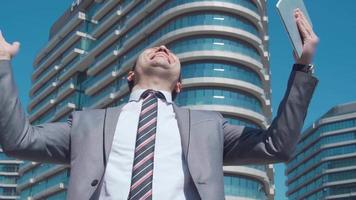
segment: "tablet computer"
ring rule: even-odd
[[[301,57],[302,51],[302,40],[295,20],[294,13],[295,9],[299,8],[302,11],[312,27],[312,24],[309,16],[305,6],[303,0],[279,0],[276,6],[279,14],[286,30],[293,47],[298,57]]]

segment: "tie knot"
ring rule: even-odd
[[[166,99],[163,93],[159,91],[151,90],[153,89],[149,89],[145,91],[141,94],[141,98],[143,99],[154,98],[160,98],[162,100],[166,101]]]

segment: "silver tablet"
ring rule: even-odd
[[[287,32],[294,49],[298,56],[299,57],[301,56],[302,52],[302,42],[297,25],[295,20],[294,13],[295,9],[299,8],[304,14],[312,27],[312,24],[309,16],[305,6],[303,0],[279,0],[276,6],[279,14],[282,20]]]

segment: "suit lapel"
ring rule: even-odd
[[[104,156],[105,165],[106,165],[109,154],[111,150],[112,145],[118,119],[121,112],[121,108],[124,106],[122,105],[123,106],[114,107],[107,108],[104,124],[104,146],[105,158]]]
[[[181,138],[182,148],[184,156],[185,159],[188,160],[187,157],[189,147],[190,129],[190,119],[189,110],[187,109],[178,107],[174,102],[173,104],[173,108],[175,113],[175,117],[177,121],[180,134]]]

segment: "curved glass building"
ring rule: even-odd
[[[7,200],[18,199],[19,197],[16,192],[16,186],[17,188],[16,179],[18,178],[19,172],[18,174],[19,166],[24,161],[15,160],[12,158],[7,157],[3,152],[1,148],[0,149],[0,200]]]
[[[31,122],[37,124],[45,122],[66,120],[71,111],[76,110],[117,106],[127,101],[129,94],[126,80],[126,76],[140,52],[146,48],[164,44],[180,58],[182,65],[183,91],[175,100],[178,105],[196,109],[219,111],[233,124],[263,128],[267,128],[271,119],[269,62],[266,5],[265,0],[106,0],[75,0],[72,5],[54,24],[51,29],[49,41],[38,54],[34,62],[34,71],[32,75],[33,85],[30,93],[31,101],[28,107]],[[60,166],[26,162],[20,166],[21,177],[18,182],[21,197],[30,197],[34,199],[62,199],[65,195],[67,178],[69,174],[68,166]],[[225,190],[227,199],[274,199],[273,166],[225,166]]]
[[[287,183],[288,187],[287,195],[289,199],[294,200],[300,199],[307,200],[317,199],[336,200],[351,200],[356,199],[356,102],[336,106],[331,109],[304,132],[299,143],[298,143],[296,152],[294,156],[287,165],[286,173],[288,177]]]

